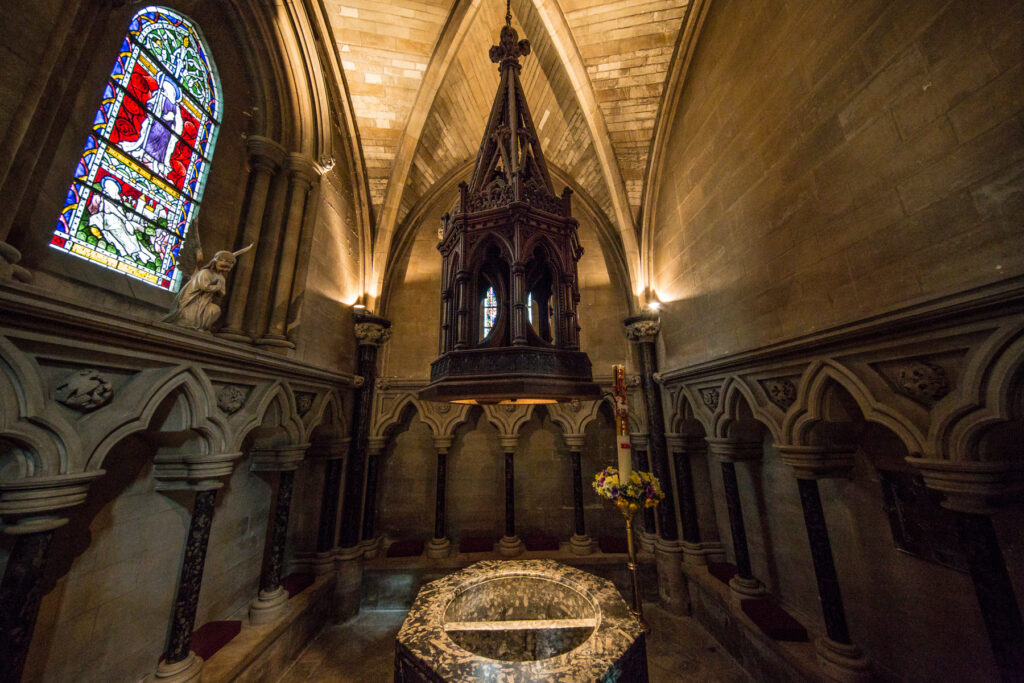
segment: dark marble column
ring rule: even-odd
[[[516,537],[515,522],[515,497],[514,474],[514,455],[511,451],[504,454],[505,461],[505,537]]]
[[[690,458],[698,448],[695,438],[680,437],[672,440],[675,444],[673,452],[683,540],[688,543],[697,544],[701,542],[699,523]]]
[[[339,501],[342,467],[343,463],[341,458],[331,458],[325,462],[324,484],[320,512],[316,549],[318,553],[325,553],[330,551],[334,546],[337,530],[337,510]]]
[[[959,538],[966,556],[970,574],[994,655],[1003,681],[1024,682],[1024,625],[1019,606],[990,515],[955,510]]]
[[[660,387],[656,384],[654,377],[658,370],[655,341],[660,329],[660,319],[657,312],[649,309],[642,314],[628,318],[624,321],[627,337],[636,344],[639,352],[641,387],[647,416],[648,448],[651,470],[661,483],[666,498],[655,508],[658,521],[658,533],[663,541],[674,543],[678,541],[677,525],[666,442],[664,417]]]
[[[505,556],[512,556],[520,554],[524,549],[524,544],[516,533],[515,512],[514,452],[518,437],[500,437],[505,458],[505,534],[498,544],[498,551]]]
[[[721,462],[724,492],[728,511],[737,574],[730,583],[730,588],[743,595],[756,596],[764,593],[763,587],[757,579],[753,577],[735,465],[735,461],[759,458],[761,454],[761,444],[735,441],[727,439],[707,439],[711,453]]]
[[[268,536],[268,543],[264,553],[264,561],[261,573],[259,593],[257,598],[250,607],[249,615],[251,623],[263,623],[274,619],[287,602],[288,596],[281,583],[281,579],[290,512],[294,474],[294,470],[286,469],[278,472],[278,488]]]
[[[384,445],[383,439],[373,439],[368,443],[367,456],[367,466],[361,538],[363,543],[368,546],[377,544],[375,523],[376,519],[377,488],[379,473],[380,459]]]
[[[572,469],[572,478],[574,513],[574,528],[576,536],[586,536],[583,497],[581,465],[581,453],[577,450],[571,451]]]
[[[191,641],[211,528],[216,495],[216,488],[196,491],[193,509],[172,617],[170,635],[167,648],[160,666],[166,668],[182,662],[189,658]]]
[[[355,334],[358,344],[358,373],[363,379],[363,383],[355,392],[351,433],[351,445],[347,467],[339,544],[343,548],[354,548],[359,545],[362,529],[362,512],[364,476],[366,472],[366,460],[368,453],[368,442],[376,380],[376,367],[378,347],[390,338],[390,321],[367,314],[355,316]]]
[[[831,640],[844,644],[851,644],[840,588],[836,571],[817,481],[813,479],[798,478],[797,482],[818,588],[827,635]]]
[[[1019,504],[1024,496],[1024,463],[1017,458],[981,462],[969,457],[953,459],[907,457],[907,461],[920,472],[928,488],[943,494],[942,506],[954,512],[959,540],[965,556],[983,620],[1001,679],[1007,682],[1024,682],[1024,622],[991,516],[1006,504]]]
[[[446,491],[447,453],[452,441],[452,437],[434,437],[433,441],[436,453],[435,513],[435,526],[434,535],[428,544],[426,551],[428,557],[435,558],[447,557],[450,553],[451,543],[447,536],[446,527]]]
[[[55,526],[40,531],[17,534],[0,586],[0,681],[20,681],[42,596],[41,582]]]

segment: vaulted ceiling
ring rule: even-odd
[[[475,158],[498,81],[498,69],[487,57],[504,21],[505,3],[499,0],[324,0],[341,60],[367,170],[375,223],[373,273],[382,276],[395,232],[412,208],[440,182]],[[620,238],[630,269],[638,256],[636,225],[643,195],[644,176],[666,80],[690,0],[512,0],[513,27],[531,43],[533,53],[524,59],[521,79],[548,162],[570,176],[602,211]]]

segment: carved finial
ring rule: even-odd
[[[509,23],[501,29],[499,44],[490,48],[489,55],[491,62],[499,64],[499,70],[504,69],[508,64],[520,68],[518,57],[529,55],[531,50],[529,41],[525,39],[519,41],[517,32]]]

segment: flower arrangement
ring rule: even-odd
[[[648,508],[656,506],[664,497],[659,481],[652,473],[633,470],[624,486],[620,483],[618,470],[613,467],[608,467],[596,474],[593,483],[594,490],[601,496],[615,503],[623,513],[631,515],[644,507]]]

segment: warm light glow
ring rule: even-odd
[[[647,303],[647,306],[649,309],[657,311],[661,308],[661,303],[656,300]]]
[[[356,303],[351,306],[355,309],[365,309],[366,307],[364,304],[360,303]]]

